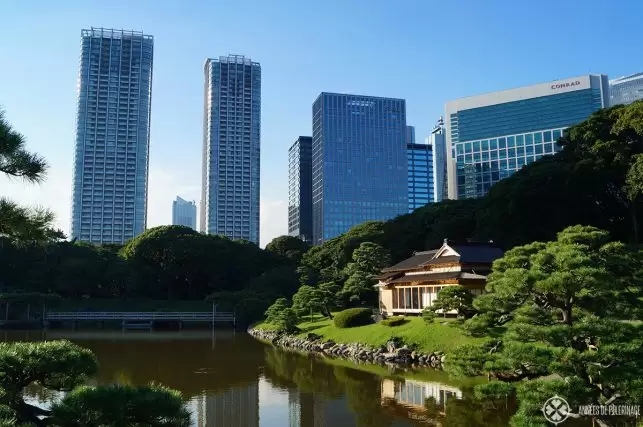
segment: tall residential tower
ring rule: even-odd
[[[243,239],[259,244],[260,184],[261,70],[260,64],[238,54],[205,60],[205,83],[202,185],[201,232],[224,235],[232,239]]]
[[[185,200],[181,197],[177,196],[175,201],[173,201],[172,210],[172,225],[180,225],[192,228],[192,229],[196,230],[196,226],[197,208],[195,202]]]
[[[406,100],[345,94],[321,93],[313,104],[313,244],[320,244],[345,232],[356,225],[369,220],[386,220],[408,212],[407,160],[406,139]]]
[[[141,32],[96,28],[82,30],[78,90],[71,219],[71,236],[77,240],[95,243],[123,243],[144,231],[146,226],[153,54],[153,37]]]
[[[306,242],[312,243],[312,137],[304,136],[300,136],[288,150],[288,160],[289,166],[288,173],[289,183],[288,192],[289,196],[288,201],[288,232],[290,236],[298,237]]]
[[[446,103],[448,174],[448,191],[450,199],[475,198],[484,196],[493,184],[543,156],[554,153],[562,148],[556,143],[566,128],[585,120],[594,112],[609,105],[609,83],[606,75],[585,75],[531,86],[460,99]]]

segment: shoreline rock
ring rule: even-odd
[[[342,358],[358,363],[369,363],[417,368],[425,368],[442,369],[445,358],[444,352],[422,353],[409,349],[406,345],[400,346],[394,341],[389,341],[383,346],[376,348],[357,343],[347,344],[339,344],[330,340],[324,341],[322,337],[311,333],[306,337],[299,337],[271,330],[248,328],[248,334],[260,340],[269,342],[278,347],[329,357]]]

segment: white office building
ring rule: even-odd
[[[631,75],[614,79],[609,81],[610,89],[610,105],[612,106],[622,104],[626,105],[638,100],[643,99],[643,73],[637,73]]]

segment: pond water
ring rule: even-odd
[[[125,332],[81,331],[71,332],[55,331],[0,332],[0,339],[7,341],[33,341],[67,339],[94,351],[101,366],[93,383],[102,384],[113,383],[143,385],[155,381],[181,391],[192,412],[193,426],[204,427],[356,426],[372,427],[385,426],[506,426],[512,410],[510,403],[497,405],[475,403],[468,397],[468,385],[449,380],[443,373],[429,370],[402,373],[372,365],[362,365],[358,368],[344,360],[328,361],[280,350],[257,341],[245,333],[225,330],[169,332]],[[45,405],[58,396],[35,388],[28,390],[31,399]]]

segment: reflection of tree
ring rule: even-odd
[[[285,388],[292,388],[296,386],[301,392],[308,393],[314,393],[329,399],[336,399],[341,397],[343,390],[334,377],[333,367],[316,360],[293,353],[286,352],[278,350],[272,347],[265,347],[265,360],[266,366],[264,373],[267,379],[275,386]]]
[[[459,427],[463,426],[472,427],[504,427],[509,425],[509,420],[516,409],[514,401],[484,401],[476,400],[469,390],[463,390],[463,399],[450,398],[446,400],[446,410],[443,404],[438,404],[434,398],[427,398],[425,404],[428,417],[439,422],[445,427]]]
[[[381,379],[369,373],[364,372],[348,368],[336,366],[334,370],[336,380],[343,385],[347,399],[349,405],[356,415],[356,425],[366,427],[386,427],[390,426],[393,420],[392,416],[383,412],[381,402]]]

